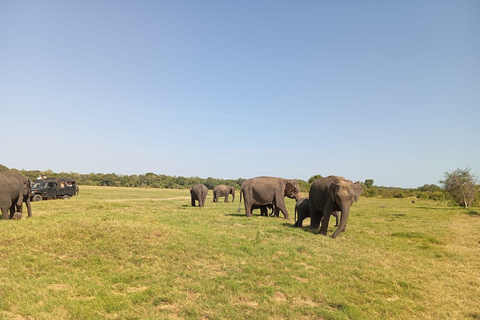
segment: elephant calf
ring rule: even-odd
[[[18,212],[15,212],[12,218],[12,220],[20,220],[22,217],[22,213]]]
[[[306,218],[310,218],[311,217],[310,212],[310,207],[309,198],[302,198],[298,200],[295,206],[295,219],[296,221],[294,226],[302,228],[303,224],[303,220]],[[334,226],[338,226],[339,221],[339,217],[338,212],[333,212],[332,215],[335,216],[336,220],[336,225]],[[296,217],[298,211],[298,221]]]
[[[297,227],[302,227],[303,221],[305,218],[312,216],[310,214],[310,209],[309,198],[302,198],[298,200],[297,201],[295,207],[295,219],[296,221],[294,226]],[[297,212],[298,214],[298,221],[297,218]]]

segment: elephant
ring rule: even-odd
[[[218,202],[220,196],[221,197],[225,197],[225,198],[224,202],[228,202],[228,198],[230,194],[231,194],[233,198],[232,201],[233,203],[235,199],[235,189],[233,186],[223,185],[218,185],[214,188],[213,193],[213,202]]]
[[[294,220],[296,220],[294,226],[297,227],[302,227],[303,221],[305,218],[310,217],[310,209],[309,198],[302,198],[297,200],[295,207],[295,215]],[[298,221],[297,218],[297,212],[298,214]]]
[[[12,219],[16,211],[22,213],[23,202],[25,202],[28,212],[28,216],[31,217],[32,213],[30,200],[31,180],[19,173],[12,171],[5,171],[0,173],[0,207],[2,214],[2,219]]]
[[[76,187],[75,191],[75,195],[78,195],[79,193],[79,186],[77,185],[75,185],[75,189]]]
[[[12,220],[20,220],[22,217],[22,213],[18,212],[15,212],[12,218]]]
[[[199,183],[190,188],[191,200],[191,204],[194,208],[195,206],[195,202],[197,199],[198,203],[199,208],[200,207],[204,207],[204,206],[208,191],[208,188],[203,184]]]
[[[339,176],[329,176],[314,181],[311,186],[309,194],[311,219],[310,225],[312,230],[319,227],[321,221],[320,234],[326,235],[330,217],[334,211],[341,211],[340,224],[331,237],[336,238],[340,233],[345,231],[351,205],[358,200],[363,190],[360,184],[351,181]]]
[[[281,178],[261,176],[259,177],[248,179],[243,182],[241,187],[239,207],[237,211],[239,213],[243,194],[245,201],[246,216],[251,218],[252,214],[251,211],[253,206],[259,206],[271,204],[275,207],[274,211],[276,216],[278,216],[281,210],[284,215],[285,219],[290,219],[285,205],[284,198],[286,196],[293,199],[293,198],[297,199],[299,196],[299,186],[297,180],[289,180]]]
[[[310,212],[310,207],[309,198],[302,198],[297,201],[295,208],[295,218],[296,222],[295,222],[294,226],[302,228],[303,224],[303,220],[306,218],[310,218],[311,217]],[[334,215],[336,219],[336,225],[334,226],[338,226],[339,220],[339,216],[337,211],[331,213]],[[298,221],[296,217],[298,212]]]

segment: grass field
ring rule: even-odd
[[[213,203],[211,190],[204,208],[191,207],[188,190],[137,189],[83,186],[80,195],[69,200],[52,200],[33,203],[33,217],[16,221],[0,221],[0,319],[480,319],[480,209],[453,208],[430,201],[412,203],[410,199],[390,199],[362,198],[352,208],[346,232],[334,239],[310,232],[308,218],[303,229],[293,228],[294,200],[286,199],[292,220],[260,217],[257,209],[253,218],[245,218],[242,203],[242,213],[237,215],[238,195],[235,203]],[[329,236],[334,231],[332,218]]]

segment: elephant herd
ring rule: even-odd
[[[313,182],[310,189],[308,198],[301,198],[299,186],[297,181],[280,178],[263,176],[245,180],[240,189],[239,213],[243,195],[246,216],[251,218],[253,209],[261,209],[261,215],[268,215],[268,208],[272,209],[272,214],[278,217],[281,210],[286,220],[290,218],[284,202],[285,196],[296,200],[295,214],[299,213],[295,223],[295,227],[302,227],[302,223],[305,218],[310,217],[310,229],[316,229],[320,227],[320,234],[326,235],[331,214],[336,217],[336,230],[331,237],[336,238],[340,233],[345,231],[351,205],[358,200],[362,193],[361,183],[356,183],[339,176],[330,176],[318,179]],[[192,207],[198,202],[200,207],[204,206],[208,191],[206,186],[200,183],[190,188]],[[235,190],[232,186],[220,185],[214,188],[214,202],[218,202],[218,197],[225,197],[227,203],[230,193],[235,200]]]
[[[308,198],[301,198],[298,181],[274,177],[261,176],[245,180],[241,185],[239,207],[237,212],[241,212],[240,208],[243,196],[246,216],[251,218],[253,209],[260,209],[262,215],[268,215],[268,209],[272,210],[272,214],[278,217],[281,211],[286,220],[290,218],[283,198],[287,197],[296,200],[295,216],[298,212],[298,220],[296,217],[295,227],[301,227],[304,219],[310,216],[310,229],[316,229],[320,227],[320,234],[326,235],[330,216],[335,215],[337,228],[331,237],[336,238],[340,233],[345,231],[351,205],[358,200],[362,193],[361,183],[356,183],[339,176],[330,176],[318,179],[313,182],[310,189]],[[28,217],[32,216],[30,198],[31,180],[17,172],[9,171],[0,172],[0,207],[3,219],[20,219],[22,215],[23,203],[27,205]],[[199,183],[190,188],[191,200],[191,205],[195,206],[197,201],[199,207],[204,207],[208,189],[205,185]],[[220,197],[224,197],[226,203],[230,194],[235,201],[235,187],[224,185],[217,185],[213,191],[213,202],[218,202]]]

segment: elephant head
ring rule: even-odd
[[[334,204],[336,204],[335,208],[340,210],[341,212],[340,222],[339,226],[332,236],[333,238],[337,237],[340,233],[344,231],[345,229],[349,214],[350,206],[358,200],[361,194],[362,190],[360,183],[356,186],[352,181],[344,179],[337,179],[328,187],[328,192]]]
[[[286,180],[285,191],[285,196],[289,197],[289,198],[298,200],[300,197],[300,190],[298,182],[295,180]]]

